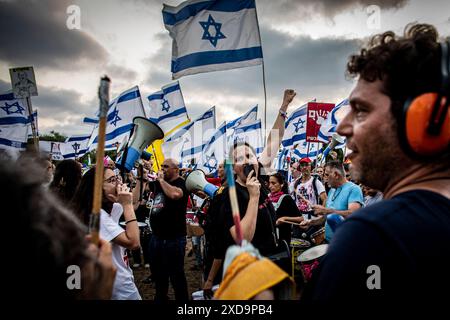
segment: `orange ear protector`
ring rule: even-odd
[[[425,93],[413,99],[409,99],[405,102],[403,110],[403,121],[399,121],[400,137],[406,150],[416,156],[422,157],[437,156],[449,150],[450,144],[450,115],[449,111],[450,99],[450,66],[449,43],[450,42],[446,41],[440,44],[441,50],[441,87],[439,92]]]

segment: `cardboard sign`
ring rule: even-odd
[[[27,98],[31,96],[36,96],[38,95],[36,82],[33,67],[23,67],[21,68],[13,68],[9,69],[10,73],[11,81],[14,97],[17,99]]]
[[[335,104],[329,103],[309,102],[307,108],[307,116],[306,139],[307,142],[320,142],[317,138],[320,127],[327,117],[329,112],[334,108]]]

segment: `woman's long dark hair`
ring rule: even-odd
[[[87,226],[89,225],[89,221],[92,210],[93,201],[93,197],[95,178],[95,167],[93,167],[84,174],[78,187],[73,197],[71,202],[71,206],[74,211],[80,220],[82,222]],[[102,203],[102,207],[106,212],[111,212],[112,207],[112,203],[103,196]]]
[[[82,177],[81,165],[77,161],[68,159],[61,162],[56,166],[54,177],[49,187],[62,201],[64,203],[68,204],[72,198],[79,184]]]
[[[287,183],[284,177],[281,173],[277,172],[273,174],[271,176],[277,179],[278,183],[282,185],[282,189],[280,190],[285,194],[289,194],[288,187]]]

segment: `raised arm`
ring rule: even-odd
[[[285,89],[284,94],[283,101],[278,113],[274,124],[268,136],[266,145],[259,159],[259,163],[260,162],[264,168],[269,168],[279,149],[284,133],[285,129],[286,111],[289,105],[292,101],[296,94],[294,90],[290,89]]]

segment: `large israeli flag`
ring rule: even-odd
[[[215,117],[215,107],[212,107],[207,111],[196,119],[183,127],[167,138],[162,146],[165,157],[180,159],[181,157],[182,162],[191,161],[193,158],[196,164],[201,160],[201,155],[203,148],[215,131],[216,122]]]
[[[226,122],[223,122],[216,131],[210,139],[205,145],[203,149],[201,161],[196,168],[203,170],[206,174],[211,174],[217,171],[219,164],[225,160],[226,154],[226,144],[227,140],[226,135],[227,126]]]
[[[62,148],[62,154],[65,160],[66,159],[74,159],[82,157],[86,153],[88,152],[88,143],[91,136],[92,135],[76,135],[67,138]]]
[[[173,41],[172,48],[172,63],[171,68],[173,79],[186,75],[258,65],[262,63],[263,56],[254,0],[214,0],[210,1],[188,0],[175,7],[165,4],[162,11],[164,23]]]
[[[26,148],[28,134],[31,133],[31,121],[37,121],[37,113],[35,117],[29,117],[26,101],[25,99],[15,99],[13,93],[0,94],[0,149],[13,150],[22,150]]]
[[[301,141],[306,139],[307,107],[307,103],[294,111],[290,117],[286,120],[285,127],[285,131],[282,142],[282,146],[286,148],[287,147],[291,147],[295,144]]]
[[[154,93],[147,97],[150,106],[149,119],[156,124],[166,133],[187,120],[188,120],[188,116],[181,90],[179,83],[178,82],[164,86],[161,91]]]
[[[324,143],[328,143],[328,139],[336,132],[337,127],[340,122],[350,110],[349,99],[344,99],[331,110],[328,115],[326,119],[322,124],[319,131],[318,136],[318,140]],[[336,146],[335,148],[341,148],[345,146],[345,143]]]
[[[132,122],[134,117],[139,116],[145,117],[144,111],[138,86],[132,88],[123,92],[110,103],[107,117],[107,121],[105,143],[105,150],[115,149],[117,143],[120,144],[124,139],[128,140],[131,130],[133,126]],[[98,126],[97,124],[89,141],[89,151],[91,151],[97,147],[98,135]]]
[[[227,122],[226,126],[227,140],[227,148],[230,148],[234,142],[234,133],[236,128],[247,123],[253,122],[256,121],[257,117],[258,109],[258,104],[243,115],[231,121]]]
[[[234,138],[233,143],[238,142],[246,142],[252,146],[255,150],[258,157],[262,153],[263,149],[263,144],[261,124],[261,118],[256,120],[248,123],[243,124],[235,129]]]

